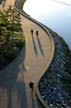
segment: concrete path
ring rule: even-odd
[[[44,74],[44,70],[47,66],[49,63],[52,52],[52,42],[51,40],[44,30],[39,26],[28,19],[21,15],[21,21],[22,27],[25,37],[25,50],[24,47],[21,53],[17,59],[4,70],[0,72],[0,108],[39,108],[37,102],[35,94],[35,90],[32,94],[31,91],[28,84],[29,84],[30,81],[33,81],[35,83],[39,78],[39,76]],[[10,5],[12,5],[14,4],[14,0],[6,0],[5,9]],[[37,37],[36,32],[38,29],[38,35]],[[31,29],[33,29],[33,34],[31,33]]]

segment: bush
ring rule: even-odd
[[[24,41],[20,39],[17,39],[13,40],[13,41],[16,46],[17,47],[21,50],[24,45]]]
[[[24,41],[23,31],[21,27],[21,25],[20,21],[21,23],[20,18],[19,13],[18,13],[13,9],[10,7],[9,8],[7,11],[5,11],[4,15],[0,10],[0,27],[1,25],[0,30],[0,36],[1,34],[0,41],[0,69],[4,69],[5,67],[9,65],[9,63],[15,59],[19,54],[24,45],[25,42]],[[13,23],[12,21],[13,15],[14,17]],[[11,16],[10,18],[9,14],[10,12]],[[11,20],[8,20],[9,19]]]
[[[11,61],[18,56],[19,52],[20,52],[18,47],[13,47],[11,48],[8,50],[9,49],[5,50],[4,54],[7,61],[7,58],[10,62]]]

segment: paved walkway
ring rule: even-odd
[[[34,23],[29,20],[23,16],[21,14],[21,19],[23,31],[25,36],[25,49],[23,49],[21,53],[17,59],[4,70],[0,72],[0,108],[39,108],[37,102],[35,94],[35,92],[31,94],[31,91],[28,84],[31,80],[32,81],[35,83],[39,78],[39,76],[43,75],[44,70],[47,66],[49,63],[52,52],[52,44],[51,40],[44,30],[41,27]],[[11,4],[12,6],[15,0],[6,0],[5,9]],[[39,31],[37,37],[36,33],[37,29]],[[31,29],[33,29],[33,34],[31,33]]]

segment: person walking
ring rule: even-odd
[[[33,29],[31,29],[31,33],[33,36]]]
[[[38,37],[38,31],[37,29],[36,34]]]
[[[31,89],[31,93],[32,93],[34,88],[34,84],[31,80],[31,82],[29,82],[29,88]]]

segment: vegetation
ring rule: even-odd
[[[15,10],[10,6],[7,11],[4,11],[4,13],[0,12],[0,70],[5,68],[9,63],[17,57],[21,50],[24,44],[24,37],[23,32],[21,26],[20,16],[18,12],[15,11],[17,10]]]

